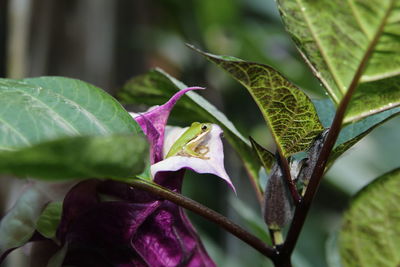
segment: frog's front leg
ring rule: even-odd
[[[207,154],[209,151],[209,147],[205,145],[199,145],[195,150],[197,153],[203,156]]]
[[[190,157],[194,157],[204,159],[206,160],[210,158],[205,156],[209,151],[209,148],[206,146],[200,145],[202,146],[185,146],[177,155]]]

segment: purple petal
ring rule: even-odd
[[[134,117],[136,121],[137,120],[141,121],[141,127],[147,138],[149,142],[150,146],[150,160],[151,164],[160,160],[161,158],[162,152],[161,147],[157,144],[161,141],[161,137],[160,139],[161,134],[155,127],[146,117],[146,116],[141,114],[135,115],[134,116],[131,112],[132,117]]]
[[[103,256],[109,262],[118,265],[127,264],[131,262],[145,262],[132,247],[131,242],[132,237],[136,232],[138,228],[147,218],[160,204],[158,201],[147,204],[134,204],[126,202],[103,202],[99,203],[94,207],[78,217],[70,227],[66,236],[66,241],[70,250],[75,252],[80,251],[84,252],[88,250]]]
[[[69,223],[64,223],[62,238],[68,245],[68,251],[64,263],[76,266],[84,266],[89,263],[98,264],[98,266],[119,266],[123,267],[146,266],[216,266],[207,254],[191,224],[180,207],[168,201],[153,197],[149,194],[133,188],[127,184],[115,182],[100,182],[93,180],[83,182],[72,189],[65,199],[62,219]],[[161,180],[175,181],[175,186],[180,189],[183,176],[182,172],[175,173],[161,173],[157,176],[169,176]],[[97,196],[99,188],[102,194],[108,192],[119,201],[100,202]]]
[[[133,115],[135,114],[131,114],[141,127],[143,131],[147,137],[152,147],[151,150],[151,164],[162,160],[162,151],[164,139],[164,132],[167,121],[170,113],[172,109],[181,96],[187,92],[193,90],[200,90],[205,88],[197,87],[191,87],[180,91],[170,98],[170,100],[161,106],[157,106],[152,108],[148,111],[144,113]]]
[[[184,168],[193,170],[198,173],[209,173],[218,176],[227,182],[234,191],[236,191],[224,167],[224,155],[222,142],[221,138],[222,132],[221,128],[214,123],[210,132],[202,144],[208,146],[209,151],[205,156],[210,159],[203,159],[194,157],[182,156],[173,156],[156,163],[151,166],[151,171],[152,177],[155,177],[157,173],[167,171],[177,171]],[[164,150],[165,155],[172,145],[176,140],[187,128],[171,127],[167,128]]]
[[[143,257],[153,259],[150,260],[151,266],[188,266],[193,267],[208,266],[212,267],[216,265],[208,255],[196,231],[187,217],[183,209],[175,204],[165,200],[162,204],[149,218],[138,231],[132,241],[132,243],[136,249]],[[185,170],[181,170],[176,172],[159,172],[154,179],[154,181],[176,192],[180,192],[181,190]],[[162,254],[163,257],[157,256]]]
[[[69,192],[64,200],[62,220],[58,230],[58,236],[61,241],[68,244],[68,252],[65,258],[64,264],[78,266],[84,266],[89,262],[96,263],[100,259],[99,266],[148,266],[132,248],[131,243],[131,237],[137,229],[160,204],[159,200],[146,203],[140,203],[136,204],[123,201],[109,202],[100,202],[98,195],[98,188],[101,188],[103,182],[96,180],[89,180],[80,183]]]
[[[99,201],[97,193],[97,187],[101,181],[93,179],[84,181],[74,186],[66,196],[63,203],[63,210],[60,224],[58,228],[57,235],[58,239],[63,243],[65,242],[65,236],[68,231],[70,226],[76,219],[89,210],[95,206]]]
[[[196,266],[216,266],[209,257],[197,236],[197,234],[181,209],[174,204],[168,201],[164,201],[161,207],[154,212],[139,229],[133,239],[132,243],[138,253],[149,262],[151,267]]]

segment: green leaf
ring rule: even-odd
[[[34,188],[30,188],[20,197],[12,209],[4,216],[0,222],[0,255],[9,249],[18,247],[24,245],[32,236],[35,230],[37,219],[42,211],[43,206],[48,199],[44,195]]]
[[[192,47],[191,48],[198,52],[233,76],[239,82],[246,87],[257,104],[270,128],[277,145],[278,145],[285,156],[289,156],[296,153],[307,149],[315,138],[323,129],[311,100],[301,90],[291,83],[278,72],[272,68],[266,65],[256,63],[246,62],[241,60],[218,56],[203,52]]]
[[[45,209],[40,216],[37,222],[36,226],[36,230],[45,237],[50,239],[55,238],[57,229],[61,220],[62,208],[62,202],[52,202],[47,205]]]
[[[348,209],[345,213],[339,239],[340,250],[343,266],[398,266],[400,259],[400,207],[398,204],[400,201],[400,168],[388,173],[378,178],[363,189],[353,198]]]
[[[144,137],[139,136],[117,135],[110,135],[112,136],[68,137],[59,139],[38,144],[12,151],[0,151],[0,174],[9,174],[21,177],[31,176],[32,177],[52,180],[59,179],[72,179],[97,177],[112,178],[123,178],[138,174],[144,170],[146,156],[148,149],[148,144]]]
[[[349,88],[349,86],[358,70],[362,67],[362,62],[368,61],[368,63],[344,120],[345,124],[359,120],[365,117],[400,105],[400,10],[400,2],[396,0],[371,1],[351,0],[346,1],[336,0],[322,0],[318,1],[300,0],[278,0],[278,6],[287,29],[291,35],[300,51],[317,78],[318,77],[336,104],[339,103]]]
[[[336,146],[331,153],[328,163],[328,168],[333,164],[336,159],[358,142],[364,137],[377,127],[381,125],[387,121],[399,115],[400,113],[400,108],[395,108],[381,113],[370,116],[358,122],[349,125],[343,128],[339,135],[338,140],[337,138]]]
[[[327,169],[329,169],[337,158],[339,157],[368,134],[377,127],[400,114],[400,106],[392,109],[384,111],[380,113],[371,115],[361,120],[343,127],[337,139],[335,147],[331,153],[328,164]],[[333,103],[328,99],[321,100],[312,100],[315,106],[319,117],[325,127],[329,127],[331,125],[333,118],[335,114],[335,109]]]
[[[274,154],[269,151],[256,142],[253,138],[250,137],[250,141],[254,150],[256,153],[263,167],[268,171],[270,171],[271,168],[276,159],[275,158]]]
[[[140,132],[140,128],[137,124],[117,101],[99,88],[81,81],[62,77],[43,77],[19,80],[5,79],[0,79],[0,150],[12,150],[67,136],[125,134],[136,134]]]
[[[334,104],[329,98],[324,98],[326,99],[314,99],[312,100],[317,112],[319,118],[322,124],[325,128],[329,128],[331,125],[333,121],[336,111]]]
[[[351,100],[343,122],[345,124],[356,122],[366,117],[400,106],[400,76],[367,83],[363,83],[358,87]],[[400,43],[399,45],[398,53],[400,54]],[[400,30],[400,23],[399,28]]]
[[[255,158],[249,142],[245,137],[243,137],[229,119],[223,113],[201,96],[194,92],[188,92],[179,100],[174,108],[174,116],[179,116],[186,123],[190,123],[194,121],[202,121],[215,123],[222,127],[225,137],[241,157],[244,163],[246,168],[253,179],[258,179],[258,171],[260,167],[259,161]],[[175,93],[180,90],[187,88],[187,86],[159,69],[155,69],[150,71],[146,74],[133,78],[125,84],[118,96],[122,103],[127,104],[140,104],[157,105],[166,102]],[[257,180],[254,184],[259,184]]]

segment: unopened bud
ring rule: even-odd
[[[293,213],[293,204],[289,189],[281,168],[278,161],[274,163],[271,169],[270,176],[268,180],[264,196],[264,219],[270,230],[279,230],[285,226],[292,219]]]

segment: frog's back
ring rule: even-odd
[[[181,135],[171,147],[169,151],[166,156],[166,158],[177,155],[187,143],[189,143],[192,139],[196,137],[196,135],[195,133],[191,134],[190,132],[197,128],[198,125],[199,127],[201,123],[197,122],[193,122],[191,126]]]

